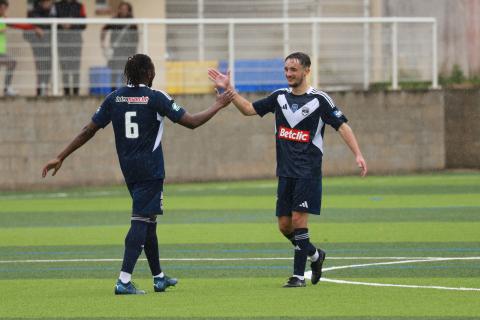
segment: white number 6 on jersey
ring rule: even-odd
[[[125,128],[126,138],[129,138],[134,139],[139,137],[139,131],[138,124],[134,122],[130,121],[132,120],[131,118],[136,116],[136,111],[125,112]]]

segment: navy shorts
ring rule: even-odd
[[[163,179],[156,179],[158,180],[143,181],[131,183],[127,184],[128,189],[133,200],[132,211],[132,215],[135,216],[149,217],[163,214]]]
[[[279,177],[278,182],[276,212],[276,216],[292,216],[292,211],[303,212],[318,215],[320,214],[322,190],[322,182],[321,177],[312,179],[298,178]]]

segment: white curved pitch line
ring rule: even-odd
[[[467,291],[480,291],[480,288],[451,287],[439,286],[415,285],[388,284],[380,283],[362,282],[323,278],[320,281],[329,282],[343,284],[362,285],[366,286],[389,287],[414,288],[432,289],[443,290]],[[371,266],[384,265],[405,264],[409,263],[430,262],[446,261],[463,260],[480,260],[480,257],[459,257],[455,258],[430,258],[424,259],[410,260],[387,262],[382,262],[365,264],[361,264],[324,268],[323,271],[329,271],[343,269],[366,267]],[[307,271],[304,278],[311,279],[311,271]]]
[[[350,281],[334,279],[322,278],[321,281],[324,282],[329,282],[343,284],[362,285],[366,286],[387,287],[391,287],[412,288],[433,289],[444,290],[467,291],[480,291],[480,288],[476,288],[454,287],[435,286],[417,285],[408,285],[392,284],[376,283],[366,282]]]
[[[327,271],[343,269],[356,268],[372,266],[383,265],[406,264],[410,263],[429,262],[449,261],[458,260],[480,260],[480,257],[459,257],[439,258],[435,258],[431,257],[433,258],[418,259],[406,260],[385,262],[381,262],[364,264],[360,264],[341,266],[336,266],[328,268],[324,268],[323,271]]]

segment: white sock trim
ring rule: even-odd
[[[292,276],[295,277],[301,280],[305,280],[305,277],[304,276],[294,275]]]
[[[159,278],[157,277],[162,278],[165,276],[163,272],[161,272],[161,273],[153,277],[154,278]]]
[[[131,281],[131,277],[132,275],[128,273],[121,271],[119,277],[120,281],[125,284]]]
[[[313,262],[317,261],[319,258],[319,252],[320,251],[316,250],[315,254],[311,256],[310,255],[310,260]]]

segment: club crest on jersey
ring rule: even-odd
[[[309,131],[305,131],[292,128],[288,128],[281,126],[278,131],[278,138],[280,139],[298,142],[307,143],[310,141],[310,133]]]
[[[135,97],[131,97],[117,96],[116,98],[116,102],[119,103],[138,104],[148,104],[149,98],[148,96]]]
[[[296,112],[299,108],[298,104],[292,104],[291,107],[292,112]]]
[[[302,110],[302,115],[306,117],[309,113],[310,111],[308,107],[303,107]]]

